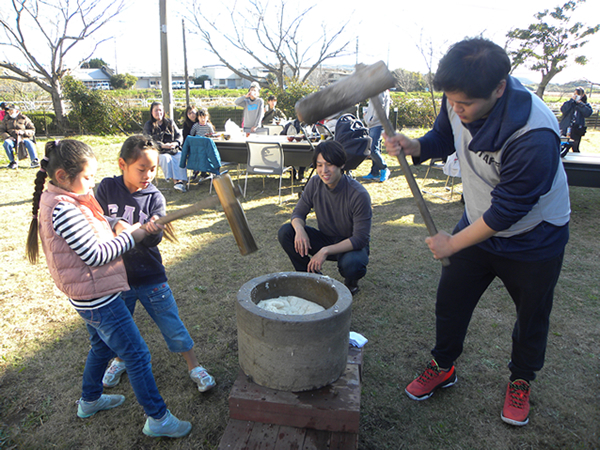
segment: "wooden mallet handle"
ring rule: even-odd
[[[430,236],[437,235],[437,230],[426,204],[421,191],[410,169],[408,162],[402,149],[401,149],[397,158],[400,164],[413,196],[416,202],[421,215],[424,221]],[[396,134],[395,130],[389,119],[385,113],[378,97],[372,97],[370,100],[374,107],[378,117],[388,137],[392,137]],[[445,266],[451,265],[448,257],[441,259],[442,265]]]
[[[164,216],[159,218],[155,222],[163,225],[168,223],[199,212],[202,210],[214,207],[220,204],[219,198],[215,196],[204,199],[192,205],[182,209],[171,212]]]
[[[234,237],[242,255],[247,255],[256,251],[258,248],[251,232],[243,210],[237,198],[241,195],[240,188],[234,187],[228,173],[214,178],[213,183],[217,196],[204,199],[192,205],[170,213],[156,220],[155,222],[163,225],[173,221],[199,212],[202,210],[214,207],[220,204],[223,208],[227,219],[232,230]]]

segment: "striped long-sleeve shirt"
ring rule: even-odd
[[[203,137],[207,135],[208,134],[214,134],[215,130],[211,123],[206,123],[205,125],[199,124],[201,123],[196,123],[192,128],[190,134],[192,136],[199,136]]]
[[[54,229],[58,235],[65,239],[70,248],[79,256],[86,265],[93,267],[101,266],[111,262],[135,246],[135,242],[130,232],[123,232],[108,242],[99,242],[90,224],[80,210],[73,203],[59,202],[53,210],[52,221]],[[108,304],[119,297],[120,293],[114,293],[97,299],[81,301],[74,299],[69,299],[75,308],[80,309],[97,308]]]

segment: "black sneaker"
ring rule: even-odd
[[[353,279],[345,279],[345,283],[344,281],[345,286],[349,289],[350,293],[354,296],[359,290],[358,281]]]
[[[38,159],[34,159],[31,163],[30,168],[36,168],[40,166],[39,160]]]
[[[18,165],[16,161],[13,161],[9,163],[7,167],[9,169],[17,169],[18,167]]]

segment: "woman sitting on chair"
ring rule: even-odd
[[[180,168],[182,137],[181,132],[173,120],[165,117],[163,104],[159,102],[153,102],[150,109],[151,117],[144,126],[144,133],[150,137],[156,143],[160,150],[159,159],[159,163],[164,175],[167,180],[173,179],[175,189],[181,192],[186,192],[185,182],[187,181],[187,170]]]

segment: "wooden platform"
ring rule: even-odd
[[[296,393],[276,390],[262,387],[250,381],[241,371],[231,391],[229,400],[230,412],[230,420],[219,445],[219,450],[252,449],[327,449],[356,450],[358,443],[362,357],[362,350],[351,347],[349,351],[348,362],[345,372],[335,383],[317,390]]]
[[[338,432],[332,432],[256,422],[230,419],[227,427],[218,447],[219,450],[252,450],[256,449],[283,450],[300,449],[305,450],[356,450],[358,446],[358,434]]]

